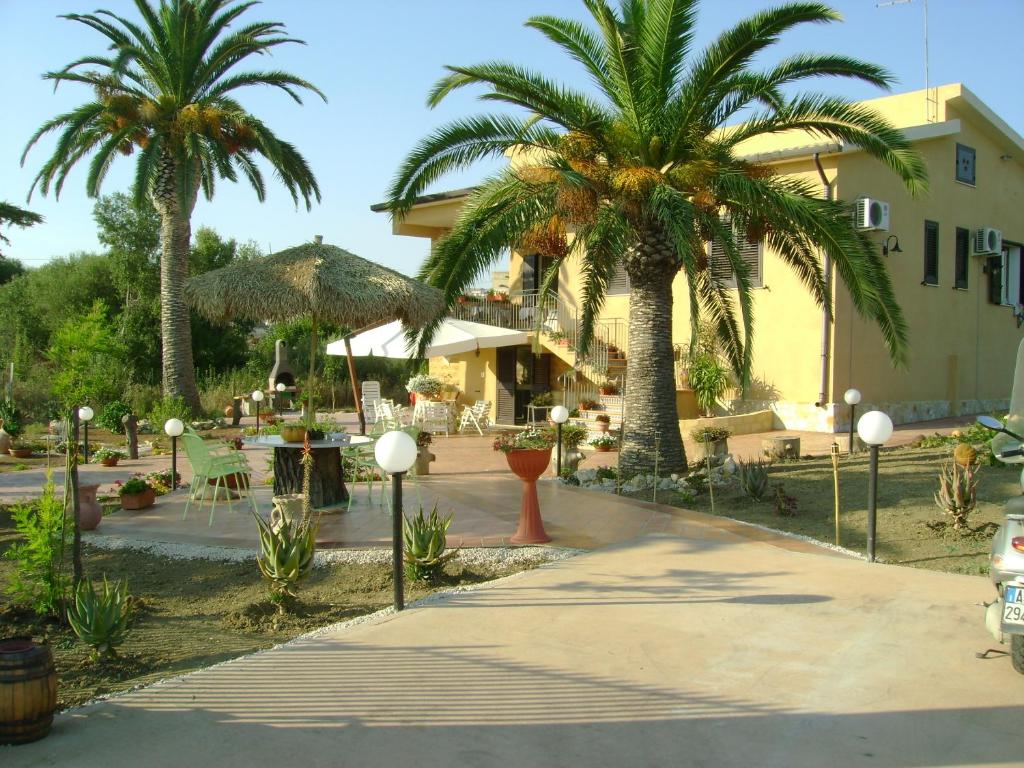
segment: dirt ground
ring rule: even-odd
[[[296,613],[280,617],[266,599],[266,588],[254,563],[224,563],[201,560],[176,560],[128,550],[110,551],[84,547],[86,576],[102,579],[104,573],[111,581],[125,577],[138,603],[135,623],[116,660],[104,663],[90,661],[89,651],[66,626],[39,622],[31,612],[12,604],[5,590],[15,564],[0,557],[0,636],[33,635],[37,640],[48,636],[54,651],[59,677],[59,707],[66,708],[105,694],[210,665],[286,641],[306,631],[375,611],[392,604],[392,583],[389,565],[336,565],[316,570],[301,587]],[[457,559],[449,563],[444,576],[432,585],[406,582],[406,601],[413,601],[439,589],[482,582],[515,572],[478,566],[466,570]],[[0,555],[16,538],[8,511],[0,508]]]
[[[879,469],[876,542],[877,559],[892,563],[957,573],[984,575],[988,572],[987,560],[994,526],[1001,521],[1002,504],[1012,495],[1020,495],[1019,470],[1004,466],[981,467],[977,507],[970,519],[970,526],[983,531],[959,535],[950,530],[937,532],[928,526],[946,519],[933,500],[941,464],[951,455],[951,447],[926,449],[904,448],[881,451]],[[831,457],[777,463],[770,469],[770,483],[782,484],[787,494],[796,498],[797,512],[791,517],[776,514],[772,493],[758,503],[744,496],[737,483],[715,491],[715,514],[811,537],[829,543],[835,543],[833,472]],[[843,547],[863,552],[866,544],[868,457],[865,453],[840,458],[840,542]],[[657,501],[712,513],[709,494],[700,494],[695,503],[686,504],[677,493],[660,491]],[[651,491],[630,495],[651,501]]]

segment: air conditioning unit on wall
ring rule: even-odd
[[[860,230],[881,231],[888,231],[890,226],[890,208],[888,203],[870,198],[864,197],[858,199],[855,204],[855,227]]]
[[[999,255],[1002,251],[1002,232],[992,227],[982,227],[975,230],[973,241],[973,253],[976,255]]]

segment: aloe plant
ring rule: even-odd
[[[261,573],[270,583],[270,598],[283,613],[287,600],[294,599],[298,583],[306,577],[312,569],[315,550],[316,524],[304,518],[299,524],[284,518],[275,531],[267,521],[257,514],[253,513],[258,525],[261,551],[256,560]]]
[[[755,462],[738,462],[737,471],[740,486],[746,496],[756,501],[762,501],[769,488],[769,464],[759,460]]]
[[[449,560],[455,556],[458,550],[446,551],[446,534],[454,515],[441,519],[435,505],[429,516],[425,517],[422,507],[416,516],[403,518],[403,533],[405,544],[405,575],[412,580],[425,580],[434,577]]]
[[[102,589],[98,592],[90,580],[82,580],[75,589],[74,599],[68,607],[67,615],[70,626],[78,637],[93,648],[94,659],[113,658],[117,656],[116,647],[122,643],[128,632],[132,611],[132,599],[129,594],[126,580],[121,580],[111,585],[104,576]]]
[[[954,461],[945,463],[939,475],[939,489],[934,495],[936,505],[952,518],[952,529],[959,531],[969,528],[968,519],[971,512],[975,509],[977,501],[977,464],[971,464],[964,466]]]

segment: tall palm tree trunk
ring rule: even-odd
[[[654,449],[657,439],[660,454],[658,462],[659,474],[686,472],[687,462],[678,424],[672,333],[673,300],[672,282],[679,268],[671,245],[657,230],[647,230],[642,241],[626,253],[625,266],[631,282],[628,333],[627,376],[624,395],[625,401],[624,441],[619,465],[621,473],[626,477],[642,472],[648,473],[654,470]]]
[[[195,378],[189,310],[184,291],[188,273],[188,257],[191,236],[190,217],[196,201],[198,190],[195,184],[185,202],[180,199],[176,162],[166,153],[160,161],[151,191],[151,198],[161,218],[161,288],[162,384],[164,396],[181,397],[189,408],[197,415],[201,409]]]

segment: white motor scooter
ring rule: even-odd
[[[997,590],[998,600],[986,605],[985,625],[1000,644],[1010,643],[1012,665],[1018,673],[1024,674],[1024,495],[1009,499],[1004,508],[1004,520],[993,539],[990,557],[990,576]],[[1024,438],[1007,429],[998,419],[981,415],[976,421],[1000,434],[992,441],[994,456],[1005,463],[1024,463]],[[1022,471],[1021,486],[1024,494],[1024,470]]]

